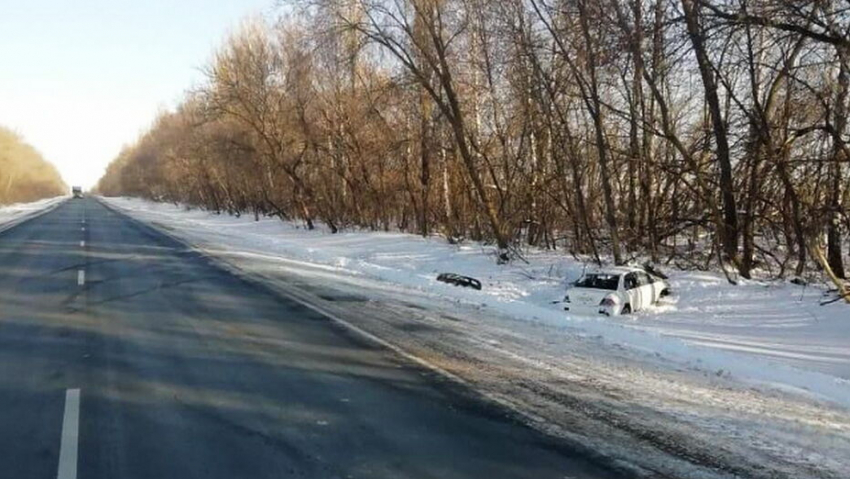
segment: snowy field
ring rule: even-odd
[[[476,244],[450,245],[443,240],[396,233],[306,231],[295,224],[272,219],[239,218],[126,198],[109,198],[107,204],[169,232],[233,266],[277,283],[296,297],[294,290],[315,291],[325,283],[371,302],[341,304],[322,294],[302,300],[321,302],[324,309],[339,315],[359,311],[357,327],[472,384],[487,396],[518,411],[525,420],[602,452],[607,456],[636,466],[641,472],[671,474],[680,477],[850,477],[850,306],[838,302],[821,307],[824,285],[797,286],[789,283],[746,281],[731,287],[719,273],[669,271],[674,297],[648,311],[617,318],[587,317],[565,314],[553,300],[561,299],[567,282],[577,279],[586,265],[562,254],[540,251],[527,254],[527,261],[499,267],[490,248]],[[435,281],[441,271],[474,276],[483,282],[482,292],[450,286]],[[602,423],[611,429],[604,439],[597,437]],[[408,317],[406,324],[393,317]]]
[[[3,206],[0,206],[0,231],[8,228],[26,219],[32,215],[38,214],[56,206],[60,203],[68,198],[67,196],[61,196],[59,197],[51,198],[29,203],[22,203]]]
[[[667,351],[695,361],[710,361],[729,373],[741,369],[754,379],[770,381],[782,379],[773,374],[752,369],[744,357],[757,357],[759,367],[776,367],[795,376],[783,366],[820,373],[811,375],[809,383],[799,377],[799,388],[824,391],[824,396],[850,406],[850,381],[833,380],[826,376],[850,380],[850,306],[839,302],[820,307],[823,286],[802,287],[788,283],[747,281],[731,287],[721,274],[668,271],[675,296],[645,312],[612,318],[571,316],[551,302],[562,298],[567,282],[578,278],[586,266],[562,255],[543,252],[532,253],[526,258],[530,264],[497,265],[489,250],[477,244],[453,246],[438,238],[426,239],[409,234],[361,232],[335,234],[308,231],[274,219],[254,220],[178,209],[172,205],[147,203],[125,199],[109,199],[111,203],[147,220],[160,222],[209,245],[232,248],[240,252],[307,262],[347,275],[375,279],[464,301],[480,303],[513,315],[554,324],[580,324],[591,332],[604,333],[629,346]],[[435,280],[439,272],[453,272],[480,278],[484,286],[481,292],[446,285]],[[658,335],[682,339],[685,343],[703,348],[683,348],[680,341],[667,341]],[[734,355],[714,355],[711,350],[732,351]],[[630,334],[624,328],[651,334]]]

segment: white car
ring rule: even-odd
[[[586,273],[568,289],[562,302],[566,311],[587,314],[602,314],[610,316],[621,314],[628,314],[642,309],[657,302],[660,298],[669,294],[669,285],[663,279],[657,278],[638,268],[618,267],[602,269]]]

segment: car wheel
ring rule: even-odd
[[[620,313],[622,315],[627,315],[631,313],[632,312],[630,304],[625,304],[622,309]]]

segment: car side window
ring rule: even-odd
[[[637,273],[638,277],[638,285],[640,286],[644,286],[652,284],[652,280],[649,276],[648,274],[640,272],[641,273]]]
[[[637,279],[635,274],[633,273],[628,273],[624,278],[624,287],[626,290],[630,290],[636,288],[637,286]]]

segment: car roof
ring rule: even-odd
[[[617,275],[621,275],[633,272],[646,272],[642,269],[634,267],[622,266],[613,266],[611,267],[605,267],[589,270],[584,274],[602,274]]]

